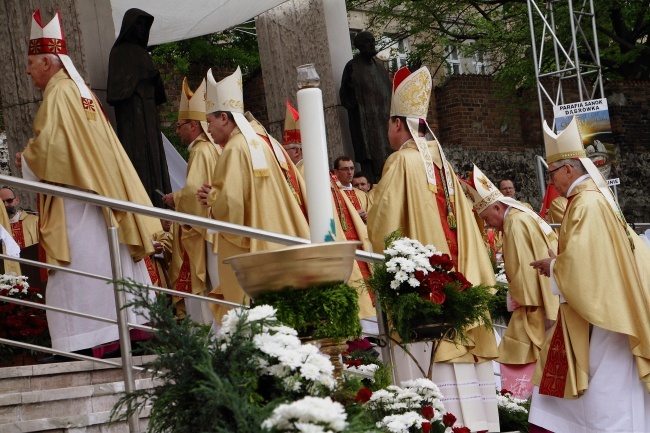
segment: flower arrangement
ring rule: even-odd
[[[499,415],[500,426],[503,431],[519,431],[523,433],[528,433],[529,429],[528,419],[531,399],[521,399],[514,397],[512,393],[506,389],[503,389],[497,392],[497,403]]]
[[[49,337],[45,310],[0,301],[0,338],[4,338],[37,345],[47,345]],[[29,286],[27,282],[27,277],[8,274],[0,274],[0,296],[44,304],[44,300],[40,290]],[[9,357],[23,350],[12,346],[2,345],[1,360],[7,362]]]
[[[450,413],[446,413],[442,400],[443,396],[436,385],[431,380],[421,378],[403,382],[400,387],[392,385],[384,389],[378,390],[367,397],[365,408],[376,418],[376,426],[385,432],[400,433],[420,432],[425,433],[462,433],[464,427],[453,427],[457,418]]]
[[[403,342],[408,343],[415,339],[414,330],[424,325],[443,325],[447,330],[451,330],[457,340],[463,341],[465,337],[465,328],[473,323],[481,322],[490,327],[491,323],[487,308],[491,294],[486,286],[472,286],[462,273],[454,270],[454,264],[448,255],[436,250],[432,245],[423,245],[418,241],[403,237],[399,237],[399,233],[393,233],[387,240],[384,262],[374,266],[373,275],[367,283],[380,301],[387,314],[392,327]]]
[[[347,376],[339,383],[333,379],[333,364],[311,344],[300,345],[295,330],[278,321],[276,309],[267,305],[258,305],[250,309],[239,308],[230,311],[222,320],[222,327],[215,336],[209,328],[196,325],[188,318],[177,322],[172,308],[163,297],[149,298],[142,286],[129,282],[123,285],[136,298],[129,304],[146,315],[156,331],[155,343],[149,341],[144,344],[157,356],[145,366],[152,374],[158,386],[125,394],[113,409],[112,419],[123,419],[145,407],[151,407],[148,431],[152,433],[192,433],[201,431],[237,433],[377,433],[412,432],[437,433],[466,432],[452,427],[456,417],[445,413],[441,392],[430,380],[420,379],[403,383],[401,388],[391,386],[373,391],[363,386],[361,378]]]

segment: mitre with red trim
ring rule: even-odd
[[[67,54],[67,49],[62,27],[62,22],[58,10],[48,24],[44,26],[41,18],[40,9],[37,9],[32,16],[28,55],[33,55],[52,54],[58,56],[71,79],[72,79],[79,90],[84,110],[88,119],[94,120],[96,117],[96,110],[92,93],[76,69],[70,58]]]

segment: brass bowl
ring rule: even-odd
[[[266,293],[280,290],[286,287],[291,287],[295,289],[303,289],[321,284],[337,282],[347,282],[352,272],[356,249],[361,243],[357,241],[344,241],[298,245],[280,249],[263,251],[239,255],[227,258],[223,262],[231,265],[239,283],[245,293],[252,299]]]

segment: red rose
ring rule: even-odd
[[[420,282],[421,284],[424,279],[425,279],[426,275],[423,271],[419,270],[416,270],[414,273],[414,278]]]
[[[452,427],[452,431],[455,433],[471,433],[470,429],[468,427],[462,426],[464,427]]]
[[[508,395],[512,395],[512,392],[504,388],[500,391],[500,394],[504,396]]]
[[[433,407],[431,406],[424,406],[423,408],[422,406],[421,412],[422,416],[427,419],[430,420],[434,417],[435,413]]]
[[[423,422],[421,426],[422,430],[422,433],[428,433],[430,432],[432,427],[430,422]]]
[[[371,396],[372,396],[372,392],[369,388],[364,387],[360,389],[355,397],[355,401],[357,402],[364,403],[368,402]]]
[[[345,361],[345,364],[350,367],[354,367],[362,365],[362,361],[360,360],[356,360],[352,359],[354,360],[349,360]]]
[[[455,423],[457,419],[453,414],[448,412],[449,413],[444,414],[442,420],[444,425],[448,427],[452,427],[454,423]]]
[[[439,255],[435,254],[429,259],[431,266],[435,267],[439,267],[445,271],[449,271],[453,269],[454,265],[449,255],[444,253]]]

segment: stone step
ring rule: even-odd
[[[90,361],[75,361],[73,362],[14,367],[0,368],[0,395],[12,393],[53,389],[122,381],[122,373],[121,368]],[[153,356],[133,357],[133,365],[141,365],[153,359]],[[149,377],[146,373],[134,371],[134,378],[139,379]],[[119,357],[115,360],[119,362]]]
[[[36,432],[59,433],[129,433],[128,423],[123,421],[110,423],[110,411],[62,417],[24,421],[8,424],[0,425],[0,433],[27,433]],[[147,430],[150,407],[145,407],[140,414],[140,432],[146,432]]]
[[[114,405],[124,393],[124,387],[121,368],[90,361],[76,361],[63,363],[4,368],[0,369],[0,433],[9,432],[43,432],[98,433],[129,432],[127,422],[108,423],[110,412]],[[154,387],[155,383],[148,373],[135,371],[136,389],[144,389]],[[140,423],[145,426],[140,431],[146,431],[149,412],[148,407],[141,415]],[[133,358],[134,365],[141,365],[151,360],[151,356]]]

